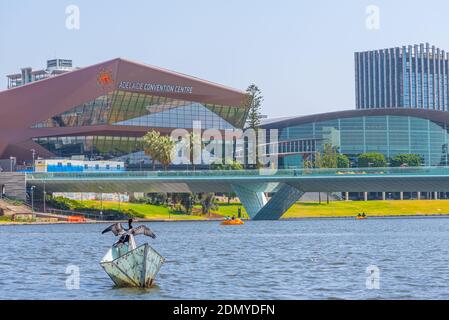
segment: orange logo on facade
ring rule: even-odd
[[[112,72],[109,71],[104,69],[101,69],[99,72],[97,79],[98,84],[104,87],[110,86],[114,84],[114,81],[112,76]]]

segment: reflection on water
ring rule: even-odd
[[[248,222],[242,226],[220,226],[218,222],[150,223],[151,227],[158,235],[157,239],[138,237],[138,242],[147,241],[167,259],[162,267],[155,286],[149,289],[127,288],[115,288],[109,277],[102,269],[99,262],[115,238],[111,235],[100,235],[105,226],[101,224],[87,225],[0,226],[0,299],[291,299],[383,299],[387,298],[406,299],[424,298],[449,299],[449,218],[407,219],[396,219],[370,219],[363,221],[342,219],[328,220],[303,220]],[[370,290],[366,288],[366,267],[374,265],[380,269],[380,290]],[[66,290],[67,270],[68,265],[78,266],[80,271],[80,290]]]

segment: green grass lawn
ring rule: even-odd
[[[301,202],[297,203],[290,208],[283,217],[284,218],[317,217],[332,217],[355,216],[360,212],[364,212],[369,216],[384,216],[391,215],[395,216],[406,215],[428,215],[449,214],[449,200],[407,200],[399,201],[335,201],[328,204],[324,203],[310,202]]]
[[[150,219],[159,220],[163,219],[180,220],[200,220],[205,218],[195,215],[191,215],[181,214],[174,212],[168,208],[163,206],[159,206],[147,204],[142,204],[121,202],[103,201],[103,209],[129,210],[133,210],[138,213],[143,215],[145,219]],[[101,209],[101,201],[93,200],[78,201],[84,205],[84,206],[92,208]]]
[[[0,216],[0,222],[12,222],[12,221],[11,217],[7,216]]]
[[[232,203],[230,204],[224,203],[220,203],[218,206],[218,210],[211,210],[212,213],[217,214],[223,216],[227,216],[232,217],[233,215],[238,218],[238,209],[240,206],[242,215],[243,219],[248,217],[244,207],[240,204],[236,204]]]
[[[323,217],[344,217],[355,216],[360,212],[364,212],[369,216],[389,216],[412,215],[428,215],[449,214],[449,200],[407,200],[397,201],[333,201],[328,204],[315,202],[299,202],[294,205],[284,214],[283,218],[300,218]],[[168,207],[145,204],[125,203],[120,203],[120,209],[131,210],[143,215],[146,219],[163,220],[161,219],[184,220],[204,220],[209,217],[199,215],[201,207],[195,206],[193,215],[180,214],[172,211]],[[228,216],[238,215],[238,208],[241,207],[242,211],[242,218],[248,218],[243,205],[234,203],[229,204],[225,203],[220,203],[217,210],[212,210],[211,213],[215,215]],[[103,201],[103,209],[119,209],[119,202]],[[81,203],[88,207],[100,209],[100,201],[86,200]]]

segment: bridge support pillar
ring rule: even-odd
[[[345,201],[349,201],[349,192],[345,192]]]
[[[438,200],[439,196],[438,198],[438,192],[434,192],[434,199],[437,200]]]
[[[252,220],[277,220],[305,193],[286,183],[282,183],[268,202],[264,193],[258,185],[244,185],[246,186],[238,185],[233,185],[232,187]]]
[[[385,202],[386,198],[386,192],[382,192],[382,200],[384,200]]]
[[[417,200],[421,200],[421,192],[418,191],[417,194]]]
[[[403,200],[403,192],[400,192],[400,200]]]
[[[367,201],[368,199],[368,192],[364,192],[364,201]]]

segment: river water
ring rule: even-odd
[[[220,226],[218,222],[179,222],[167,223],[157,222],[148,224],[159,237],[155,239],[138,237],[137,242],[147,241],[168,260],[162,267],[154,287],[150,289],[116,289],[98,263],[115,239],[112,234],[101,235],[104,224],[0,226],[0,299],[390,299],[449,299],[449,218],[400,218],[395,219],[370,219],[362,221],[343,219],[315,220],[251,221],[242,226]],[[79,289],[73,288],[74,283],[67,272],[77,267],[80,273]],[[379,270],[371,278],[366,272],[369,265]]]

